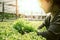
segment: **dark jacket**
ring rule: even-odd
[[[44,21],[39,27],[40,29],[45,26],[48,30],[50,23],[51,15],[50,15],[46,17]]]
[[[48,30],[52,32],[57,35],[60,34],[60,11],[56,13],[52,21],[50,22]]]
[[[52,16],[48,16],[45,20],[44,23],[40,26],[39,27],[43,28],[41,27],[46,26],[47,30],[52,32],[53,33],[57,35],[60,35],[60,11],[56,13],[52,21],[50,23],[51,17]]]

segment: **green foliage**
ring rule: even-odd
[[[23,39],[21,40],[47,40],[41,36],[39,36],[35,33],[37,32],[29,32],[31,33],[27,33],[22,36]]]
[[[5,17],[4,18],[8,19],[16,17],[16,15],[12,13],[5,13],[3,14],[1,11],[0,14],[0,19],[4,17],[3,16]]]
[[[0,40],[19,40],[17,39],[21,40],[18,38],[21,37],[21,33],[20,35],[15,29],[12,28],[14,27],[11,27],[12,23],[6,22],[8,23],[4,22],[1,22],[0,25]]]
[[[32,31],[34,32],[25,33],[24,35],[22,35],[14,28],[13,27],[13,22],[0,22],[0,40],[47,40],[41,36],[38,36],[36,32]],[[38,23],[34,22],[36,21],[32,22],[34,21],[30,22],[26,22],[27,21],[24,22],[23,22],[21,18],[21,22],[26,23],[25,22],[27,23],[25,24],[29,26],[29,27],[33,27],[33,29],[36,29],[38,25],[39,24],[40,26],[40,23],[36,22]],[[14,24],[20,21],[18,21],[18,20],[14,22]],[[41,29],[44,30],[45,30],[45,28]],[[31,26],[28,25],[33,25]],[[20,20],[20,19],[19,18],[19,20]]]
[[[36,31],[36,29],[32,27],[34,26],[31,24],[32,23],[24,19],[17,19],[19,20],[15,21],[13,26],[18,32],[22,34],[32,32]]]

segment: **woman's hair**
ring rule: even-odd
[[[53,0],[53,5],[57,5],[60,6],[60,0]]]

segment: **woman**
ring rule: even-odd
[[[37,35],[41,35],[47,39],[45,40],[60,40],[60,0],[39,0],[40,4],[41,2],[41,7],[43,8],[46,13],[51,12],[51,14],[49,18],[49,21],[47,18],[45,22],[48,23],[44,25],[48,27],[47,31],[41,32],[37,32]],[[39,26],[39,28],[40,28],[40,27]],[[42,27],[41,26],[41,28],[42,28]]]

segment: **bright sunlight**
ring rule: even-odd
[[[18,0],[18,8],[20,9],[18,9],[20,13],[28,13],[29,14],[31,12],[41,12],[41,9],[39,5],[38,0]]]

